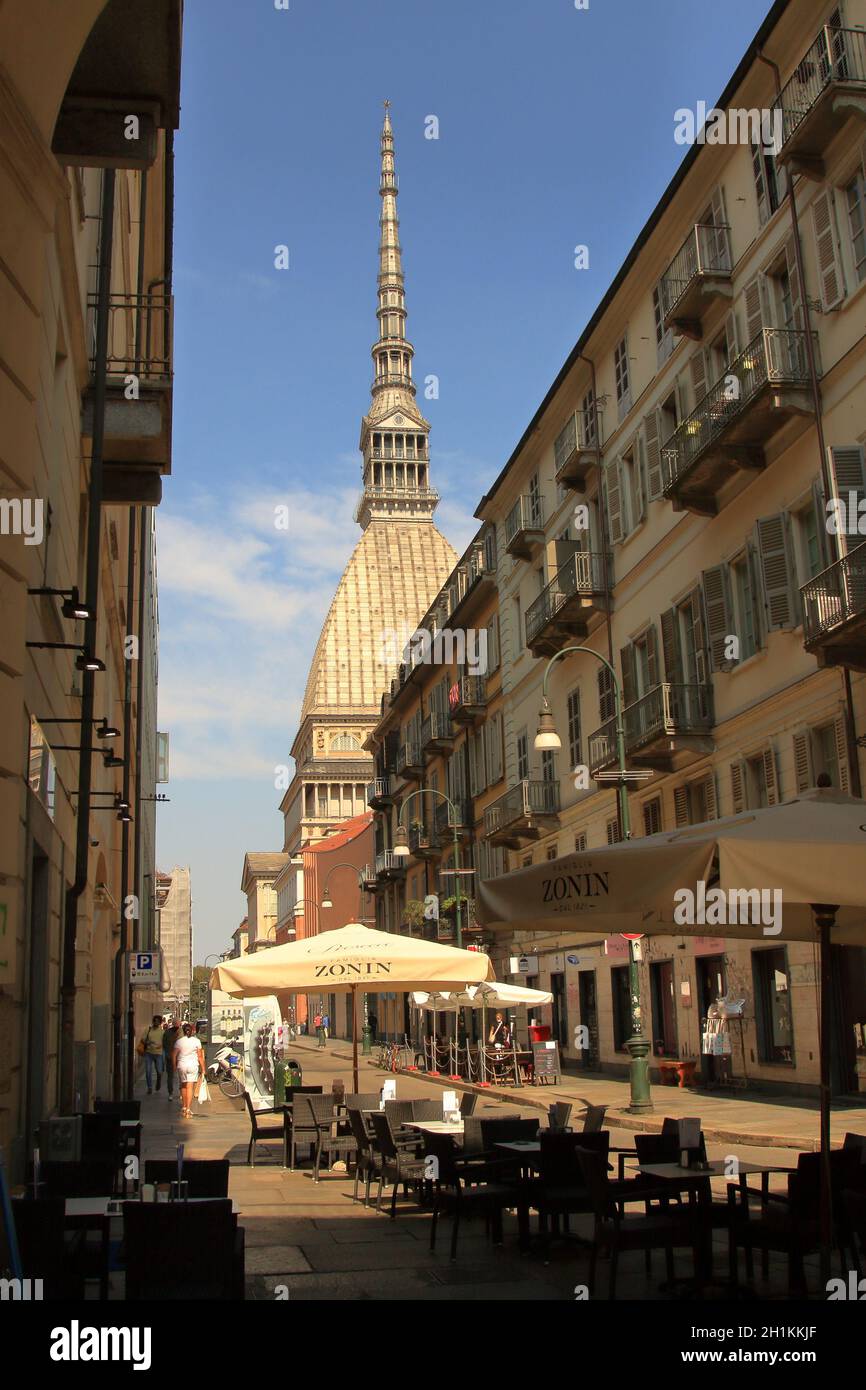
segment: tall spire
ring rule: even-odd
[[[390,104],[387,100],[380,144],[381,155],[379,188],[381,200],[378,289],[379,336],[372,349],[374,372],[370,410],[362,422],[360,446],[364,456],[363,469],[364,488],[355,517],[364,529],[373,520],[430,520],[439,497],[429,484],[429,425],[418,408],[412,376],[413,347],[406,337],[405,293],[397,209],[398,180],[395,170]]]
[[[397,210],[398,179],[395,170],[393,133],[390,116],[390,102],[386,100],[381,142],[380,196],[382,201],[380,221],[378,293],[379,338],[372,350],[375,372],[372,393],[396,387],[414,396],[415,390],[411,374],[414,349],[405,336],[406,321],[405,292]]]

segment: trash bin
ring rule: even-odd
[[[299,1087],[303,1084],[302,1069],[297,1060],[293,1059],[288,1059],[287,1064],[288,1072],[287,1083],[289,1087]]]
[[[282,1059],[278,1059],[274,1066],[274,1107],[279,1108],[285,1103],[287,1086],[291,1086],[291,1069],[289,1063]]]
[[[530,1042],[541,1042],[550,1040],[551,1034],[551,1028],[547,1025],[530,1025],[529,1030]]]

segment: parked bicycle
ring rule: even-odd
[[[402,1043],[395,1041],[386,1042],[382,1044],[377,1061],[378,1065],[388,1071],[394,1072],[407,1065],[407,1055],[410,1050],[408,1037],[404,1035],[404,1039]]]

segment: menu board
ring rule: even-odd
[[[561,1080],[561,1065],[558,1042],[552,1041],[532,1042],[534,1084],[542,1084],[548,1081],[555,1082]]]

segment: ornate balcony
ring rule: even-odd
[[[529,495],[522,495],[505,519],[505,534],[506,552],[516,558],[530,559],[535,550],[544,544],[543,517],[543,507],[540,498]]]
[[[664,328],[695,339],[702,338],[702,317],[719,300],[732,298],[729,229],[727,224],[695,224],[661,280],[660,294]]]
[[[453,843],[455,825],[458,832],[458,839],[466,840],[471,838],[473,822],[469,803],[461,799],[453,800],[453,811],[446,801],[437,800],[434,815],[435,830],[442,850]]]
[[[804,643],[806,650],[815,655],[821,667],[844,665],[860,671],[866,671],[866,541],[830,566],[801,588],[804,622]]]
[[[572,415],[555,441],[554,450],[555,480],[560,484],[576,489],[584,489],[589,470],[598,464],[599,452],[595,432],[595,420],[592,411],[587,416],[581,411]]]
[[[710,733],[713,726],[712,689],[709,684],[684,684],[664,682],[655,686],[644,696],[627,706],[623,712],[626,754],[632,766],[652,768],[660,772],[675,772],[714,750]],[[612,718],[589,737],[589,766],[591,775],[617,767],[616,726]]]
[[[433,711],[423,722],[421,726],[420,743],[422,752],[425,758],[439,753],[448,752],[453,746],[455,734],[450,717]]]
[[[484,835],[491,843],[517,849],[526,843],[538,839],[541,834],[556,827],[559,821],[559,784],[554,782],[524,779],[489,805],[484,811]]]
[[[820,180],[825,178],[824,156],[830,142],[852,116],[866,122],[866,31],[855,29],[824,26],[780,94],[776,110],[781,114],[781,144],[777,154],[777,161],[788,168],[789,174],[801,174]]]
[[[376,868],[374,864],[366,864],[360,871],[360,882],[362,891],[369,893],[375,892],[378,886],[378,882],[376,874]]]
[[[405,876],[406,869],[405,864],[405,857],[395,855],[391,849],[377,853],[375,867],[376,878],[378,883],[400,880]]]
[[[396,795],[393,776],[389,775],[384,777],[375,779],[367,785],[366,792],[367,805],[374,810],[381,810],[394,805]]]
[[[473,725],[484,719],[487,704],[486,679],[481,676],[463,676],[458,679],[449,691],[449,704],[452,723],[459,725]]]
[[[438,839],[433,828],[429,824],[414,823],[409,827],[408,840],[410,851],[416,858],[427,859],[438,858],[441,853]]]
[[[723,487],[739,469],[760,470],[765,464],[764,447],[788,422],[799,420],[803,430],[814,412],[804,331],[765,328],[760,332],[661,447],[665,496],[672,500],[675,510],[685,509],[713,516],[718,510],[718,496]]]
[[[525,612],[526,642],[534,657],[552,656],[572,639],[586,635],[589,618],[607,609],[607,597],[604,586],[604,557],[601,553],[576,551]],[[608,557],[608,576],[612,571],[612,561]]]
[[[162,294],[111,295],[108,308],[107,374],[104,441],[104,502],[157,505],[162,498],[162,476],[170,472],[172,424],[172,299]],[[82,433],[93,437],[93,386],[83,396]],[[95,336],[96,300],[89,301],[91,328]]]
[[[406,780],[420,780],[424,771],[424,763],[419,745],[414,741],[408,741],[401,745],[397,756],[396,775]]]

